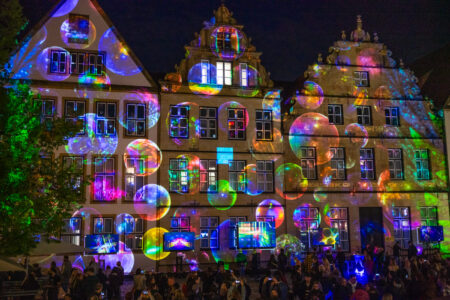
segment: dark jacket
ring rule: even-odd
[[[96,287],[97,283],[99,283],[98,277],[95,275],[89,275],[83,279],[81,286],[83,296],[85,299],[89,299],[89,297],[95,294]]]

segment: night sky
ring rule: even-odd
[[[227,0],[226,5],[233,13],[239,24],[244,25],[244,31],[250,37],[257,50],[263,52],[262,63],[272,75],[272,79],[287,81],[293,80],[302,75],[308,66],[315,61],[319,52],[326,54],[332,43],[340,37],[341,30],[346,30],[348,37],[356,25],[356,14],[362,14],[363,28],[373,36],[373,32],[377,32],[380,38],[392,50],[394,59],[402,57],[407,64],[422,56],[440,48],[450,42],[450,0],[444,0],[279,0]],[[213,12],[220,4],[220,0],[213,1],[203,0],[190,1],[186,0],[99,0],[100,4],[124,37],[126,41],[150,72],[174,72],[174,67],[184,56],[184,46],[194,38],[194,32],[200,32],[203,21],[208,20],[213,16]],[[20,0],[31,25],[39,21],[58,0]]]

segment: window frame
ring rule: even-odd
[[[187,159],[177,158],[170,158],[169,161],[169,192],[173,193],[174,192],[184,194],[189,193],[189,170],[188,161]],[[177,172],[177,177],[180,180],[176,181],[172,181],[171,171],[172,172]],[[176,160],[177,167],[176,169],[172,169],[172,162]],[[174,182],[178,185],[178,189],[172,189],[172,183]],[[184,162],[186,167],[187,168],[181,169],[181,166],[180,168],[182,162]],[[182,181],[183,176],[187,177],[186,178],[186,184],[183,184]],[[186,187],[185,191],[182,187]],[[181,174],[182,172],[187,173],[185,174]]]
[[[200,139],[206,139],[217,140],[218,138],[218,109],[217,107],[213,107],[201,106],[199,109],[199,131],[200,129],[199,135]],[[209,127],[209,122],[212,120],[216,121],[215,122],[215,129],[214,127],[215,133],[215,137],[210,137],[209,135],[209,131],[213,129]],[[207,111],[207,116],[202,118],[201,113],[202,109]],[[210,109],[215,111],[215,116],[214,118],[209,116]],[[207,127],[203,128],[201,125],[203,119],[207,122]],[[202,130],[206,130],[207,134],[206,138],[202,136]]]
[[[200,219],[200,250],[217,249],[221,248],[220,247],[220,231],[219,233],[220,217],[218,216],[201,216]],[[212,234],[210,233],[214,232],[215,231],[217,235],[216,239],[217,244],[216,247],[212,247],[211,244],[211,238]],[[213,218],[217,220],[217,226],[211,226],[211,221]],[[201,221],[205,220],[206,218],[208,221],[208,226],[203,226],[203,222]],[[203,232],[201,231],[205,231],[206,229],[208,232],[208,236],[206,237],[202,236]],[[207,240],[208,246],[204,247],[202,243],[205,240]]]
[[[320,212],[319,207],[302,207],[301,206],[300,211],[307,211],[307,216],[309,217],[302,218],[301,217],[299,221],[300,223],[298,229],[300,241],[306,245],[306,246],[305,251],[309,251],[311,249],[315,247],[312,242],[312,238],[311,231],[314,227],[310,225],[315,224],[316,224],[317,228],[316,229],[320,228]],[[311,218],[311,211],[315,211],[316,216],[315,218]],[[307,243],[307,245],[303,239],[303,236],[306,232],[306,238],[308,239]],[[303,230],[303,227],[305,227],[305,230]],[[302,215],[301,212],[300,215]],[[307,226],[302,226],[305,225]]]
[[[258,109],[256,110],[255,111],[255,124],[256,140],[259,141],[273,141],[273,111],[271,110],[262,109]],[[266,113],[270,113],[270,120],[265,120],[265,115]],[[266,132],[268,132],[269,130],[270,136],[270,138],[265,138]],[[262,132],[262,138],[258,138],[258,132]],[[258,123],[261,123],[262,129],[258,130]],[[266,124],[270,124],[270,129],[268,130],[265,127]],[[261,118],[258,118],[257,114],[261,112]]]
[[[240,86],[244,88],[245,88],[249,87],[248,64],[246,63],[239,63],[240,82]]]
[[[245,108],[227,108],[227,130],[228,140],[246,140],[246,133],[247,117],[246,119],[247,109]],[[239,111],[243,111],[243,117],[239,119],[238,115]],[[238,125],[241,121],[243,124],[243,129],[238,129]],[[229,122],[235,122],[235,128],[233,129],[230,127],[231,123]],[[233,111],[234,117],[230,119],[230,111]],[[239,139],[239,132],[243,132],[243,137]],[[235,137],[231,137],[230,132],[234,132]]]
[[[94,102],[95,110],[95,136],[118,136],[118,124],[117,126],[118,120],[117,118],[118,114],[118,103],[115,101],[105,100],[101,99],[103,100],[98,100]],[[105,105],[105,116],[99,116],[99,105]],[[110,105],[114,105],[115,109],[114,117],[109,116],[109,109]],[[109,133],[108,130],[110,122],[113,122],[114,126],[114,133]],[[99,128],[103,127],[104,132],[99,132]],[[100,121],[104,122],[103,126],[99,126]]]
[[[78,219],[80,223],[79,222],[80,226],[79,233],[75,233],[71,232],[72,233],[64,232],[66,226],[65,224],[61,230],[60,235],[61,242],[62,241],[64,241],[64,237],[69,237],[70,241],[69,243],[74,245],[81,246],[84,244],[83,233],[84,226],[83,221],[81,217],[69,217],[71,218],[67,218],[63,219],[64,224],[67,220],[69,222],[69,226],[72,219]],[[79,239],[79,243],[73,243],[72,237],[73,239],[74,237],[78,237]],[[70,231],[72,231],[71,228]]]
[[[233,84],[233,67],[232,62],[226,61],[217,61],[216,64],[216,81],[217,85],[226,86],[232,86]]]
[[[106,216],[94,215],[96,216],[92,216],[91,225],[92,223],[92,231],[91,229],[92,234],[99,235],[114,234],[115,232],[115,228],[114,224],[115,216],[113,215],[104,215]],[[102,231],[103,232],[96,232],[96,220],[98,220],[98,219],[102,220],[102,229],[105,225],[105,220],[109,220],[111,223],[111,231],[106,232],[103,228]]]
[[[235,247],[232,247],[230,244],[229,247],[231,249],[237,249],[239,244],[238,237],[238,223],[241,222],[247,222],[248,218],[247,216],[230,216],[228,217],[229,223],[229,230],[230,232],[234,231],[235,236],[235,240],[234,243]],[[232,221],[234,218],[234,225],[232,225]]]
[[[134,201],[134,197],[137,191],[141,188],[146,185],[147,181],[147,176],[138,176],[135,171],[133,172],[135,173],[127,172],[132,168],[127,168],[126,166],[128,162],[123,161],[123,165],[124,193],[125,193],[122,199],[125,201]],[[134,171],[135,169],[136,171],[136,163],[137,161],[139,165],[142,160],[142,165],[145,169],[146,167],[146,157],[140,156],[134,156],[130,157],[126,157],[126,160],[133,160]],[[133,197],[129,198],[128,199],[127,180],[129,178],[133,178],[134,182],[134,188]],[[137,179],[139,177],[142,181],[142,186],[138,188]]]
[[[79,120],[81,120],[83,123],[82,129],[80,133],[77,133],[77,135],[85,135],[86,133],[86,116],[87,112],[86,111],[87,109],[86,104],[86,100],[74,99],[63,99],[64,105],[64,118],[66,122],[71,122],[69,121],[75,122]],[[74,104],[74,110],[78,111],[78,104],[79,104],[83,103],[84,107],[84,113],[77,115],[78,114],[73,115],[69,115],[68,110],[68,103],[70,103],[71,102],[75,103]]]
[[[123,240],[124,248],[130,250],[134,252],[142,252],[143,248],[143,238],[144,234],[146,231],[146,220],[137,216],[131,215],[134,219],[135,224],[133,232],[125,232],[125,231],[121,234],[120,235],[120,239],[122,235],[123,236]],[[130,238],[134,238],[132,248],[127,247],[127,240]],[[142,223],[142,229],[141,231],[137,231],[137,222],[139,219]],[[141,247],[137,247],[137,241],[140,240],[140,243]]]
[[[412,241],[412,237],[411,216],[411,211],[410,207],[406,206],[397,206],[392,208],[391,212],[393,221],[394,234],[394,238],[395,242],[399,241],[401,245],[402,248],[408,248],[408,241]],[[404,229],[403,224],[402,224],[404,220],[407,220],[409,225],[409,237],[405,239],[404,233]],[[403,217],[399,215],[397,217],[394,215],[394,211],[397,210],[401,213],[401,211],[406,208],[408,212],[408,216],[407,217]],[[401,227],[396,229],[396,222],[400,222]],[[397,238],[398,231],[400,231],[402,236],[401,238]]]
[[[70,52],[66,50],[56,49],[51,49],[49,52],[49,64],[48,73],[51,74],[67,74],[69,67],[70,59],[69,61],[70,53]],[[58,58],[56,62],[56,66],[57,70],[55,71],[53,65],[54,67],[55,62],[54,58],[54,54],[57,54]],[[60,69],[62,64],[64,66],[64,70]],[[62,58],[62,54],[64,54],[64,59]]]
[[[187,105],[170,105],[169,110],[169,136],[170,138],[183,139],[189,139],[189,115],[190,107]],[[179,122],[177,127],[173,126],[172,121],[178,122],[183,118],[186,122],[186,127],[182,126]],[[180,130],[184,128],[186,131],[186,136],[184,136],[180,135]],[[178,134],[173,136],[172,132],[173,128],[177,128]],[[181,110],[183,107],[186,111],[186,115],[184,117],[181,113]],[[172,110],[173,108],[177,108],[177,114],[172,114]]]
[[[332,172],[332,177],[331,179],[335,181],[342,181],[347,179],[346,164],[346,156],[345,147],[330,147],[330,152],[334,152],[333,151],[332,149],[336,149],[335,153],[338,153],[339,149],[342,149],[342,157],[335,157],[335,154],[333,156],[330,161],[330,165]],[[343,170],[343,178],[338,178],[339,170]],[[336,162],[337,166],[337,168],[333,169],[333,162]],[[339,168],[339,162],[343,162],[343,168]],[[336,170],[336,177],[333,177],[334,173],[334,170]]]
[[[356,86],[359,87],[370,87],[370,81],[369,72],[367,71],[354,71],[353,74],[353,80]],[[362,82],[366,81],[367,83],[365,84]],[[366,76],[361,76],[364,75]],[[362,78],[365,77],[367,78]]]
[[[217,193],[218,191],[219,186],[218,173],[218,167],[217,160],[215,159],[200,159],[199,162],[199,189],[200,193]],[[216,189],[214,190],[210,190],[211,185],[210,181],[213,173],[215,178],[215,183]],[[207,162],[208,167],[206,170],[202,168],[202,162]],[[206,183],[207,187],[205,191],[202,187],[202,183]],[[215,165],[215,169],[211,169],[211,165],[210,165],[213,161]],[[206,174],[206,180],[202,180],[202,174]]]
[[[373,125],[372,110],[371,106],[365,105],[358,105],[357,107],[356,105],[357,123],[360,125],[365,126],[369,125],[369,126]],[[369,115],[368,113],[368,117],[364,112],[365,109],[368,109]],[[365,122],[365,118],[369,117],[369,122],[367,123]],[[358,113],[358,110],[361,110],[361,114]],[[360,119],[361,117],[361,121],[360,123]]]
[[[303,177],[309,180],[317,180],[318,176],[317,175],[317,161],[316,148],[314,147],[301,147],[300,150],[301,157],[300,160],[300,164],[302,171]],[[303,157],[303,151],[306,151],[307,154],[309,150],[313,150],[313,156],[309,156],[309,153],[307,156]],[[315,176],[311,177],[310,176],[310,172],[313,171]],[[312,162],[313,162],[313,169],[308,165]],[[304,170],[306,170],[307,174],[305,176]]]
[[[256,181],[257,191],[261,193],[274,193],[274,189],[275,181],[274,176],[275,162],[272,160],[257,160],[256,163],[256,170],[257,176]],[[260,181],[259,182],[260,173],[264,178],[265,180],[261,183],[264,185],[264,189],[260,191],[259,187]],[[261,161],[264,165],[264,170],[258,170],[258,163],[261,163]],[[269,162],[271,166],[271,170],[267,170],[267,165]],[[271,185],[271,189],[267,189],[267,184],[270,183]],[[268,176],[269,174],[272,179],[273,180],[267,180],[267,174]]]
[[[349,208],[347,207],[334,207],[330,208],[330,227],[339,229],[339,243],[338,245],[342,248],[344,252],[348,252],[351,250],[350,243],[351,243],[350,238],[350,225]],[[346,222],[346,225],[347,229],[342,231],[341,227],[341,222]],[[347,236],[347,240],[342,240],[342,236],[341,232],[346,232]],[[337,218],[333,218],[333,210],[338,210],[338,216]],[[340,212],[345,210],[346,212],[346,218],[342,218]],[[338,227],[333,227],[333,221],[338,223]],[[342,247],[342,242],[344,242],[347,244],[347,248]],[[334,248],[336,248],[336,244],[335,243]]]
[[[400,148],[389,148],[387,149],[388,153],[388,166],[390,174],[390,180],[404,180],[404,171],[403,154],[403,150]],[[400,164],[401,170],[400,168],[401,173],[401,177],[392,177],[391,172],[393,171],[395,175],[398,170],[395,163],[400,160]],[[398,151],[400,154],[400,158],[395,158],[395,156],[393,153],[392,158],[390,153],[396,152],[394,151]],[[393,163],[394,169],[392,169],[391,170],[391,160]]]
[[[190,216],[186,216],[188,217],[171,217],[170,226],[170,232],[190,232],[191,223],[190,220]],[[187,220],[188,225],[186,226],[181,226],[182,220]],[[174,224],[173,221],[175,218],[177,221],[178,226],[171,226]]]
[[[432,172],[431,168],[430,151],[427,149],[414,149],[414,158],[416,169],[415,176],[417,180],[432,180],[432,175],[431,177]],[[423,165],[424,162],[426,162],[428,166],[427,170],[426,168],[421,167],[420,173],[426,170],[428,173],[428,178],[422,177],[424,176],[418,177],[419,174],[418,163],[420,163],[422,167]],[[423,153],[426,152],[427,156],[426,158],[422,158],[422,153]],[[417,158],[415,154],[420,153],[420,158]]]
[[[118,168],[117,164],[118,160],[116,155],[103,157],[98,155],[91,158],[94,162],[92,166],[92,172],[94,179],[93,183],[90,185],[92,186],[91,203],[116,203],[118,198],[114,196],[114,199],[110,200],[104,198],[102,199],[96,199],[96,176],[103,176],[102,187],[102,194],[106,193],[104,188],[105,188],[104,184],[106,176],[112,177],[113,181],[113,189],[115,194],[117,187],[117,173]],[[113,172],[106,172],[106,167],[105,165],[107,160],[113,159]],[[100,164],[104,166],[103,168],[103,172],[96,172],[96,167],[100,166],[96,162],[97,158],[104,161]]]
[[[245,169],[246,165],[246,161],[244,160],[229,160],[228,163],[228,170],[229,186],[232,190],[229,192],[240,193],[246,193],[247,191],[247,173]],[[237,168],[238,163],[243,163],[243,168],[240,170],[231,170],[231,167],[234,162]],[[237,181],[232,181],[231,174],[236,174]],[[236,189],[232,186],[232,182],[236,182],[238,188]],[[238,180],[241,178],[240,175],[243,175],[244,180]],[[239,187],[243,186],[243,190],[239,188]]]
[[[360,148],[360,170],[361,174],[360,179],[363,180],[376,180],[376,175],[375,156],[375,149],[373,148]],[[365,172],[372,171],[373,173],[373,178],[363,178],[362,173],[363,169],[362,168],[362,160],[366,161],[365,162],[364,164],[365,166],[367,161],[372,161],[372,169],[364,169]],[[367,151],[370,150],[372,154],[372,158],[362,158],[361,151],[367,152],[365,151]]]
[[[396,127],[400,127],[400,108],[398,107],[390,106],[384,108],[385,114],[386,125]],[[396,111],[397,115],[396,117],[392,116],[392,111]],[[394,119],[397,120],[397,124],[392,124],[392,120]],[[389,112],[389,116],[388,117],[387,112]]]
[[[327,106],[328,112],[328,116],[329,124],[339,125],[343,125],[344,124],[343,109],[343,105],[339,104],[334,104],[328,104],[328,108]],[[338,108],[340,109],[340,113],[338,114],[335,113],[335,109]],[[335,122],[336,117],[338,117],[342,120],[338,123],[339,122]],[[330,115],[330,108],[332,108],[332,112]],[[332,119],[332,121],[329,120]]]
[[[124,119],[123,121],[126,125],[126,129],[124,125],[124,136],[129,137],[146,137],[147,135],[147,120],[148,114],[147,105],[144,103],[137,102],[133,101],[125,101],[124,104]],[[143,133],[138,135],[137,130],[137,123],[142,123],[143,121]],[[138,109],[139,107],[143,107],[144,111],[144,117],[139,119],[138,114]],[[132,106],[134,106],[134,118],[130,118],[128,113],[129,113],[128,109]],[[134,131],[130,133],[129,129],[130,127],[128,123],[130,121],[134,121],[135,125],[134,126]]]

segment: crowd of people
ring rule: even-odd
[[[41,277],[39,265],[31,267],[23,283],[23,288],[30,290],[40,289],[44,292],[38,298],[53,300],[89,300],[106,299],[110,300],[121,299],[121,295],[125,295],[125,300],[231,300],[268,299],[287,300],[293,299],[306,300],[375,300],[432,299],[442,296],[450,296],[450,260],[444,260],[438,251],[428,256],[422,255],[418,256],[416,247],[411,243],[406,256],[401,256],[401,247],[397,243],[393,249],[392,255],[388,256],[383,248],[367,246],[362,255],[358,255],[359,261],[355,263],[354,256],[349,257],[340,249],[333,253],[329,250],[310,252],[301,260],[292,253],[285,253],[282,248],[277,255],[272,254],[266,266],[261,266],[256,251],[248,259],[241,254],[237,264],[227,265],[220,261],[214,271],[211,267],[204,271],[190,271],[184,279],[177,273],[158,273],[143,270],[138,268],[132,276],[133,284],[123,286],[125,278],[124,271],[119,261],[112,269],[108,265],[104,271],[93,258],[83,271],[73,268],[67,256],[59,269],[53,261],[47,273],[45,284],[39,285],[36,279]],[[33,296],[26,296],[22,299],[37,299]]]

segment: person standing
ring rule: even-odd
[[[411,258],[416,257],[417,255],[417,249],[415,245],[410,241],[408,243],[409,247],[408,248],[408,259],[411,260]]]
[[[134,300],[137,300],[141,294],[143,290],[147,289],[146,288],[146,278],[143,271],[139,268],[136,271],[135,275],[133,276],[134,286],[133,285],[134,293]]]
[[[284,252],[284,250],[282,247],[278,256],[278,267],[281,272],[285,272],[286,267],[287,263],[287,258]]]
[[[63,290],[67,293],[68,291],[69,281],[72,274],[72,265],[70,261],[68,256],[64,256],[63,262],[61,268],[61,282]]]

